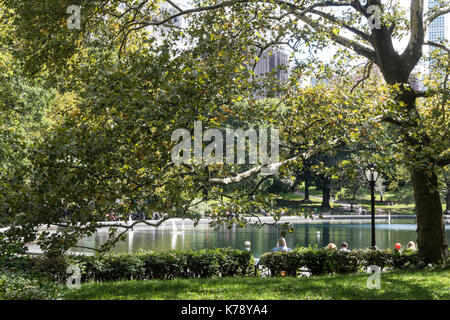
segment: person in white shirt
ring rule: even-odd
[[[348,244],[345,242],[344,241],[341,245],[341,247],[340,251],[347,252],[351,251],[349,250],[348,249]]]
[[[277,247],[272,250],[276,252],[281,251],[291,251],[291,249],[287,247],[285,238],[280,238],[278,241],[277,245],[278,245]]]

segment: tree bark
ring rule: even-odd
[[[446,173],[445,175],[444,173],[445,178],[445,182],[447,190],[446,191],[446,210],[450,210],[450,173]]]
[[[358,192],[359,188],[359,186],[357,186],[353,188],[352,197],[352,201],[356,200],[356,193]]]
[[[446,210],[450,210],[450,187],[447,187],[446,200]]]
[[[304,201],[308,201],[310,200],[309,193],[309,171],[306,171],[305,174],[304,183],[305,181],[305,190]]]
[[[330,203],[331,184],[329,178],[325,177],[323,180],[322,190],[323,194],[322,199],[322,203],[321,207],[324,208],[328,209],[331,208]]]
[[[397,101],[404,103],[404,118],[409,120],[399,122],[403,143],[409,147],[408,150],[414,150],[412,154],[409,151],[406,155],[414,164],[411,170],[411,180],[413,187],[417,219],[418,247],[418,255],[420,260],[426,263],[435,263],[444,260],[448,257],[448,246],[446,238],[444,219],[439,190],[438,178],[432,164],[434,160],[433,156],[424,151],[426,147],[433,143],[427,133],[420,129],[420,117],[417,109],[415,93],[407,88],[406,83],[402,83],[402,92],[397,96]]]
[[[437,175],[431,170],[415,168],[411,174],[415,200],[417,218],[418,248],[419,259],[427,263],[434,262],[448,258],[448,248],[445,230],[445,226],[439,192]]]

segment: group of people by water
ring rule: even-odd
[[[286,251],[291,251],[291,249],[287,247],[286,239],[284,238],[280,238],[277,243],[277,247],[273,248],[274,253],[275,252]],[[348,242],[342,242],[339,251],[345,252],[349,252],[348,246]],[[416,246],[415,242],[411,241],[407,243],[407,245],[406,249],[411,250],[416,250]],[[329,243],[325,248],[326,250],[335,251],[337,250],[337,246],[333,243]],[[394,245],[394,249],[400,252],[401,252],[402,246],[399,242]]]

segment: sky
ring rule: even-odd
[[[329,62],[332,58],[337,49],[337,46],[330,44],[328,47],[318,52],[318,56],[325,62]],[[403,39],[394,41],[394,46],[398,52],[402,52],[406,47],[410,38],[406,36]],[[405,9],[409,8],[411,0],[398,0],[397,3]],[[187,7],[193,7],[192,0],[177,0],[176,2],[183,5]],[[446,14],[446,23],[447,33],[450,38],[450,14]],[[409,10],[406,10],[406,18],[409,19]],[[345,32],[341,31],[341,35],[346,36]],[[297,58],[301,58],[301,55],[297,55]],[[427,8],[427,1],[425,1],[426,8]],[[389,1],[384,1],[387,2]]]

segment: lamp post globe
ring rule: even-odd
[[[376,166],[372,163],[365,168],[364,173],[366,180],[370,183],[374,183],[378,180],[379,174],[380,173],[376,170]]]

